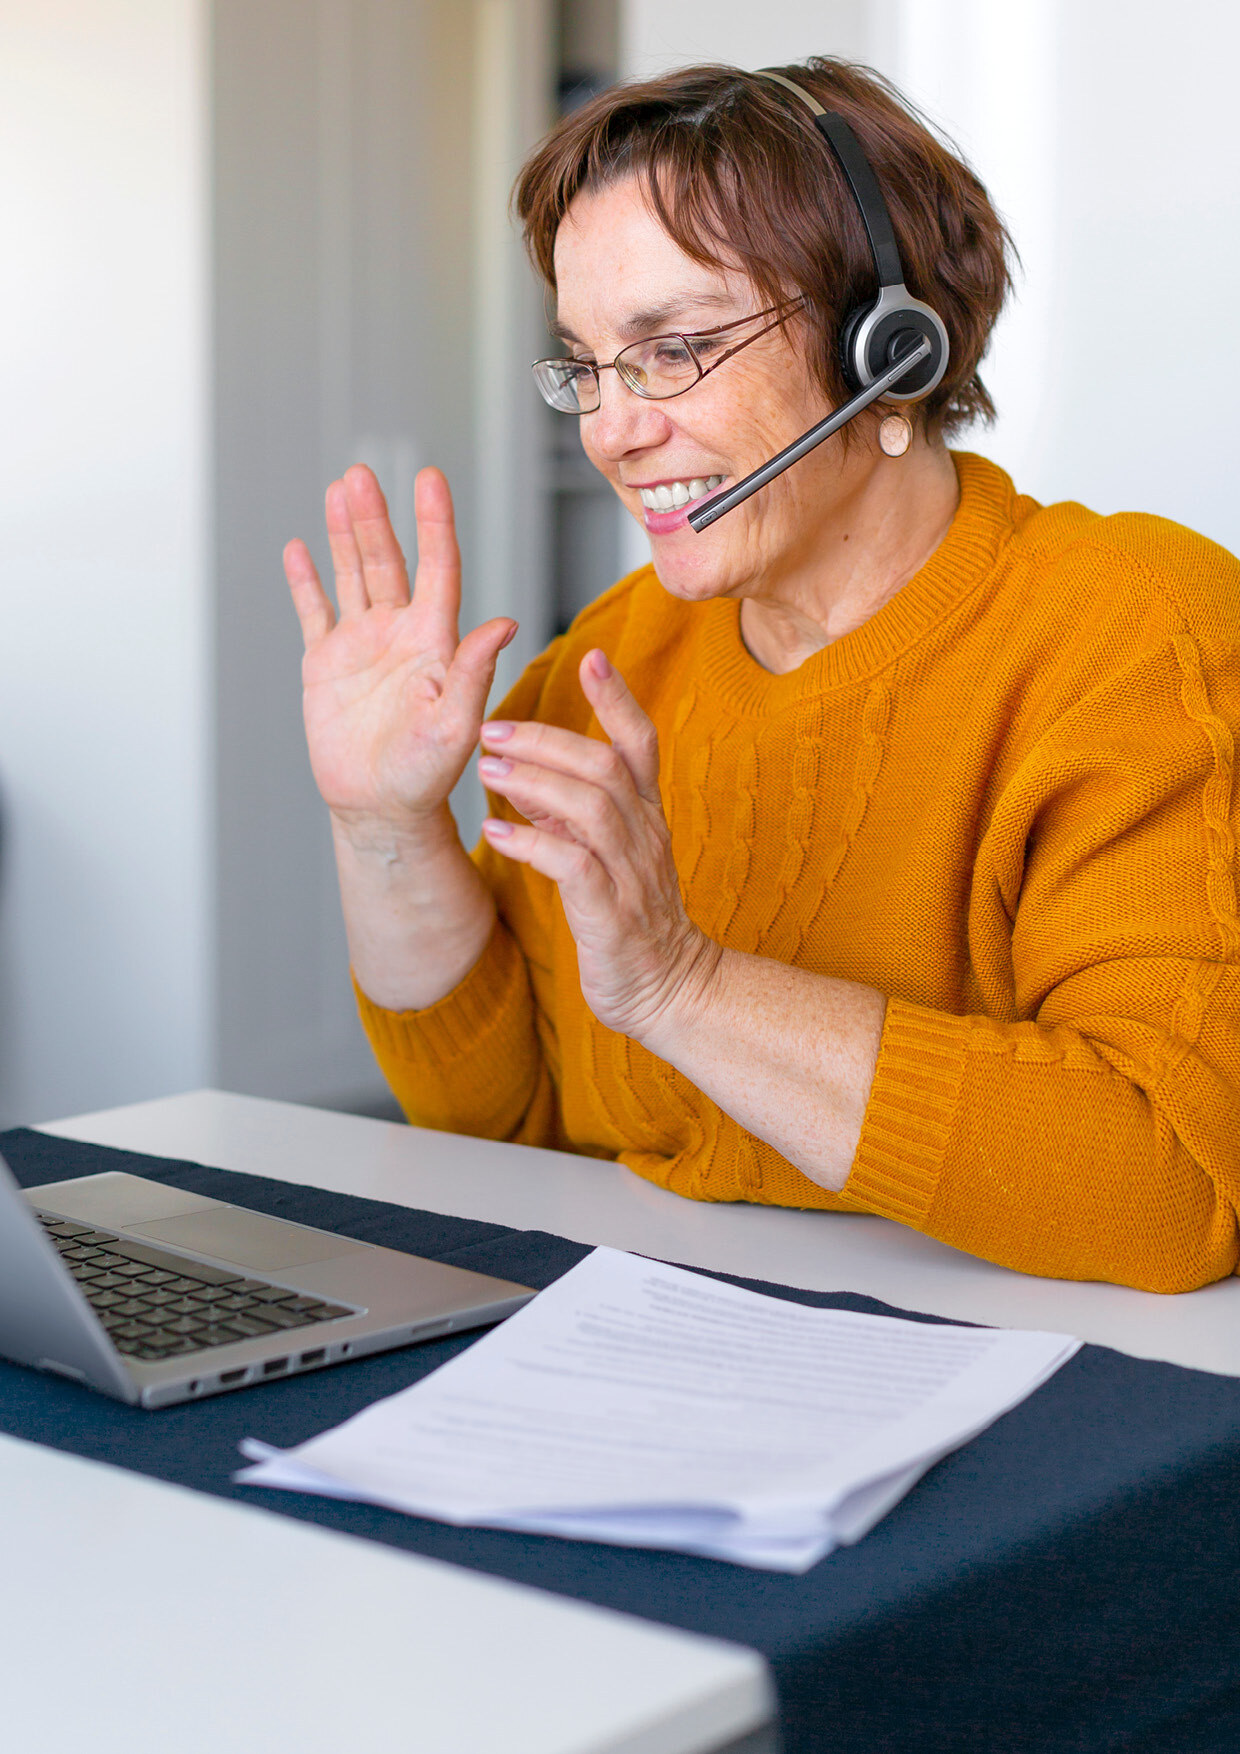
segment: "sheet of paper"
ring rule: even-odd
[[[1025,1397],[1074,1352],[1080,1343],[1064,1335],[967,1328],[812,1309],[614,1250],[598,1249],[519,1312],[431,1376],[285,1455],[246,1445],[259,1464],[237,1476],[250,1483],[358,1497],[443,1521],[687,1550],[783,1570],[803,1570],[839,1542],[858,1539],[936,1461]]]

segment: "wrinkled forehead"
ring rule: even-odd
[[[557,231],[555,245],[557,290],[552,330],[564,339],[588,346],[624,342],[669,329],[708,328],[756,309],[754,289],[739,269],[693,259],[670,235],[654,211],[639,179],[631,177],[576,195]]]

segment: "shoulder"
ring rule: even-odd
[[[1080,630],[1111,628],[1140,647],[1186,633],[1208,645],[1235,646],[1240,643],[1240,560],[1214,541],[1170,519],[1137,511],[1102,515],[1072,501],[1043,506],[1014,495],[1014,520],[1008,559],[1018,571],[1027,571],[1039,585],[1044,608],[1052,607]]]

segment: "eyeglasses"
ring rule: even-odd
[[[531,367],[539,391],[550,407],[565,414],[582,415],[596,411],[601,405],[600,372],[614,368],[628,388],[645,399],[662,400],[681,395],[731,357],[779,325],[785,315],[803,306],[806,300],[798,298],[699,333],[657,335],[634,343],[622,350],[613,361],[600,364],[567,357],[536,360]],[[775,319],[734,345],[726,347],[726,337],[734,330],[767,317]]]

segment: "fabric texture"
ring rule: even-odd
[[[1209,541],[1165,520],[1131,513],[1103,518],[1074,503],[1040,508],[986,460],[961,454],[959,513],[933,558],[880,612],[788,675],[768,674],[746,652],[736,602],[682,603],[666,594],[649,567],[619,582],[527,669],[498,716],[541,719],[601,737],[577,684],[577,664],[597,644],[621,671],[660,732],[663,795],[688,914],[718,943],[876,988],[889,999],[877,1070],[851,1175],[840,1195],[825,1192],[640,1044],[603,1028],[583,1004],[573,943],[552,883],[482,845],[475,856],[498,901],[499,924],[484,954],[455,992],[422,1013],[385,1013],[359,994],[362,1019],[392,1089],[415,1124],[617,1158],[649,1180],[694,1198],[877,1212],[984,1258],[1033,1273],[1182,1292],[1232,1273],[1240,1260],[1240,920],[1237,915],[1234,732],[1240,717],[1240,563]]]
[[[784,1754],[1167,1754],[1235,1754],[1240,1729],[1240,1382],[1086,1346],[1038,1392],[931,1471],[856,1547],[838,1550],[801,1577],[755,1572],[709,1559],[485,1530],[456,1529],[375,1507],[233,1484],[243,1435],[289,1448],[418,1379],[472,1343],[468,1334],[152,1413],[109,1400],[67,1380],[0,1362],[0,1428],[13,1435],[239,1502],[759,1650],[772,1664]],[[568,1240],[24,1132],[0,1135],[0,1148],[24,1186],[114,1169],[540,1288],[589,1252]],[[823,1294],[716,1275],[803,1304],[934,1321],[851,1293]],[[195,1580],[177,1571],[172,1599]]]

